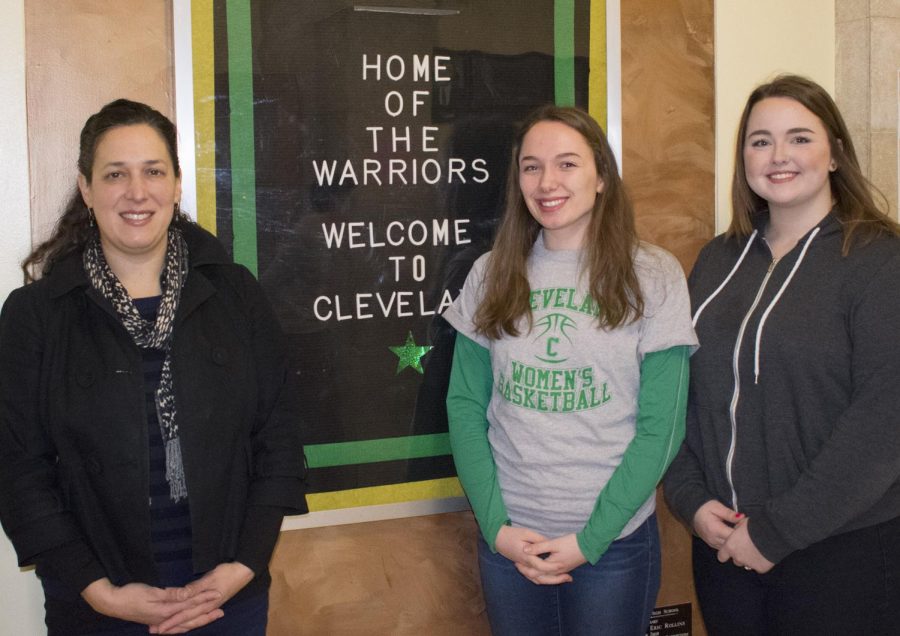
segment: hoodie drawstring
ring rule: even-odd
[[[746,245],[739,258],[729,273],[722,282],[704,302],[699,306],[692,319],[692,326],[696,327],[699,318],[702,312],[711,301],[717,296],[730,280],[741,264],[758,234],[758,230],[754,230],[750,236]]]
[[[760,352],[762,332],[766,321],[769,315],[790,283],[794,275],[802,262],[809,247],[812,241],[819,232],[821,228],[817,227],[810,235],[806,241],[798,257],[789,274],[780,288],[762,315],[758,326],[755,340],[754,357],[754,384],[758,384],[758,380],[760,372]]]

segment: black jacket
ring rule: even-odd
[[[747,514],[750,538],[765,557],[776,563],[790,553],[836,534],[900,517],[900,240],[887,236],[853,248],[845,258],[841,253],[844,235],[839,221],[830,214],[773,267],[772,257],[763,239],[758,235],[741,258],[748,241],[718,237],[703,249],[689,280],[694,314],[702,307],[696,326],[701,349],[692,357],[686,440],[664,480],[665,496],[677,514],[690,525],[697,508],[714,498]],[[735,411],[733,426],[729,409],[734,397]],[[745,331],[735,349],[742,323]]]
[[[0,316],[0,519],[16,550],[20,565],[36,564],[77,591],[105,575],[116,585],[137,581],[154,585],[156,576],[149,532],[148,485],[149,475],[144,386],[140,351],[122,326],[109,303],[90,286],[78,252],[57,263],[49,275],[10,294]],[[232,263],[217,240],[194,224],[182,224],[191,264],[177,312],[171,351],[179,428],[191,514],[194,571],[204,572],[225,561],[240,560],[258,572],[257,583],[269,584],[266,568],[278,532],[261,537],[253,524],[254,511],[274,508],[292,514],[307,512],[303,488],[304,466],[298,418],[285,382],[289,375],[280,330],[256,280],[245,268]]]

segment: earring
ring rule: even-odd
[[[175,202],[174,207],[174,211],[173,216],[177,217],[179,215],[180,211],[180,207],[178,202]]]
[[[94,211],[92,207],[88,207],[87,210],[88,210],[89,226],[90,227],[94,227],[95,223],[95,216]]]

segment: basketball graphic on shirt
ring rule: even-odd
[[[535,328],[536,336],[533,341],[538,347],[535,357],[543,362],[550,364],[560,364],[567,361],[572,347],[572,340],[569,333],[577,330],[577,323],[568,315],[561,313],[551,313],[541,318],[535,322]]]

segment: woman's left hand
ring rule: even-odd
[[[737,566],[764,574],[773,568],[774,564],[761,554],[753,543],[748,530],[748,519],[744,518],[736,525],[734,530],[718,552],[718,560],[723,563],[730,559]]]
[[[557,584],[561,582],[561,577],[580,565],[584,564],[586,560],[579,547],[575,533],[556,538],[528,545],[525,549],[526,553],[532,555],[547,555],[542,561],[541,568],[534,568],[516,562],[517,568],[521,574],[536,584]],[[571,577],[566,577],[566,581],[571,580]]]
[[[204,591],[213,590],[221,594],[215,601],[199,608],[193,608],[175,615],[157,626],[151,626],[150,634],[180,634],[209,623],[212,616],[220,617],[223,612],[219,608],[250,582],[254,576],[253,570],[242,564],[237,562],[222,563],[199,579],[182,588],[190,595]]]

